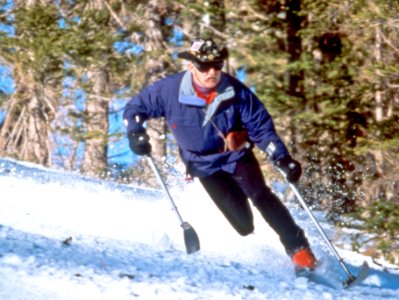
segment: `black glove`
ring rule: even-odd
[[[129,145],[131,150],[137,155],[150,155],[151,151],[151,145],[149,142],[149,137],[144,128],[143,130],[138,132],[136,131],[131,131],[128,133]]]
[[[281,169],[286,176],[286,179],[291,183],[296,183],[299,179],[300,178],[302,173],[302,169],[300,163],[289,156],[287,156],[277,161],[276,165]]]

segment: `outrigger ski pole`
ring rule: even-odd
[[[322,228],[319,223],[299,192],[297,188],[293,183],[289,183],[289,185],[295,194],[298,200],[302,206],[308,214],[314,223],[327,244],[332,254],[335,256],[343,270],[344,270],[348,277],[343,283],[344,288],[350,287],[359,283],[363,281],[368,275],[369,271],[369,267],[366,261],[363,262],[361,269],[359,273],[356,277],[351,273],[341,257],[331,242]],[[280,170],[280,171],[285,178],[285,174]]]
[[[183,221],[183,220],[174,201],[161,176],[159,171],[154,162],[153,158],[149,155],[147,155],[147,159],[153,171],[166,195],[167,195],[172,205],[173,210],[174,210],[182,228],[183,228],[184,238],[186,249],[187,254],[192,254],[200,249],[200,244],[198,236],[193,227],[187,222]]]

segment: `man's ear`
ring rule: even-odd
[[[191,61],[190,60],[187,64],[187,67],[190,72],[193,72],[195,67]]]

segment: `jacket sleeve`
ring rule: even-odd
[[[290,155],[287,148],[277,133],[271,116],[267,110],[258,98],[249,88],[242,86],[238,92],[238,104],[243,124],[248,131],[250,140],[256,144],[261,150],[265,152],[272,161],[276,161],[284,157]]]
[[[124,121],[126,127],[128,132],[132,131],[137,131],[143,128],[143,123],[149,119],[156,118],[164,116],[164,108],[162,94],[162,90],[164,85],[163,82],[155,82],[155,83],[147,87],[142,90],[135,96],[129,100],[124,109],[123,117]]]

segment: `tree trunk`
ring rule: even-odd
[[[145,13],[144,19],[146,29],[143,46],[146,53],[146,65],[145,63],[146,76],[145,85],[150,84],[166,75],[166,71],[168,68],[167,60],[168,61],[165,45],[165,38],[163,35],[162,27],[164,22],[163,17],[165,7],[163,1],[149,0]],[[162,118],[160,119],[154,119],[149,122],[147,131],[150,137],[152,146],[152,156],[156,161],[161,162],[166,158],[166,121]]]
[[[382,97],[382,93],[380,85],[378,85],[377,87],[376,85],[375,100],[375,120],[380,123],[383,119],[383,110]],[[381,29],[380,25],[377,25],[375,29],[375,47],[374,52],[375,60],[377,64],[381,63],[382,59],[381,46],[382,41],[381,38]],[[377,69],[376,72],[377,78],[381,78],[382,74],[380,69]]]
[[[48,87],[39,84],[28,79],[26,75],[20,76],[18,68],[14,72],[15,84],[17,88],[9,103],[6,116],[0,132],[0,152],[1,156],[9,156],[21,160],[29,161],[47,166],[51,166],[51,154],[50,137],[51,129],[50,125],[54,117],[54,108],[50,100]]]
[[[301,0],[286,0],[287,16],[286,14],[287,28],[287,50],[289,59],[288,63],[294,63],[299,61],[302,53],[302,41],[299,32],[302,27],[302,21],[303,17],[300,16],[301,10]],[[304,70],[287,70],[288,84],[287,92],[289,96],[296,97],[302,99],[304,105],[305,105],[304,80]],[[293,154],[299,152],[298,145],[298,135],[296,126],[291,119],[290,121],[290,138],[292,145],[292,150]]]
[[[304,19],[300,16],[301,10],[301,0],[286,0],[287,13],[286,17],[287,23],[287,49],[289,57],[289,63],[299,62],[302,52],[302,41],[299,32],[302,26],[302,19]],[[298,97],[304,99],[304,88],[303,86],[304,74],[303,70],[295,71],[288,70],[288,94],[292,96]]]
[[[210,0],[208,9],[210,17],[209,20],[210,32],[212,36],[217,37],[221,40],[224,40],[223,35],[225,31],[226,24],[225,9],[224,0]]]
[[[105,67],[92,65],[94,66],[89,66],[88,78],[91,85],[87,91],[86,106],[84,116],[86,131],[84,154],[82,168],[82,172],[93,175],[100,175],[107,170],[108,165],[107,160],[108,131],[109,127],[108,115],[109,111],[109,102],[106,97],[109,95],[109,75]],[[91,0],[84,9],[89,10],[102,10],[106,8],[105,5],[104,0]]]
[[[20,61],[15,61],[13,68],[13,77],[15,84],[15,91],[8,103],[6,111],[6,116],[0,131],[0,155],[13,157],[17,159],[29,161],[47,166],[51,166],[51,155],[52,149],[50,141],[51,131],[51,124],[55,116],[55,101],[59,96],[60,86],[59,81],[52,78],[52,74],[45,73],[43,74],[28,65],[21,65]],[[46,5],[46,1],[40,1],[32,0],[28,1],[14,0],[14,7],[16,10],[21,7],[30,7],[36,4]],[[33,49],[24,49],[24,55],[29,56],[35,60],[36,54]],[[15,25],[15,36],[18,37],[22,34],[18,27],[18,22]]]
[[[183,8],[183,12],[180,17],[182,30],[185,36],[190,42],[192,41],[194,37],[196,37],[200,35],[200,28],[199,23],[200,25],[201,20],[200,16],[196,10],[190,6],[195,5],[196,1],[197,0],[189,0],[185,2],[185,8]]]
[[[108,138],[109,120],[108,122],[109,105],[108,101],[104,96],[109,95],[109,79],[107,71],[102,68],[94,68],[88,72],[88,78],[93,85],[91,91],[87,96],[85,114],[86,131],[85,146],[82,169],[84,173],[95,175],[105,171],[107,168],[107,150]]]

